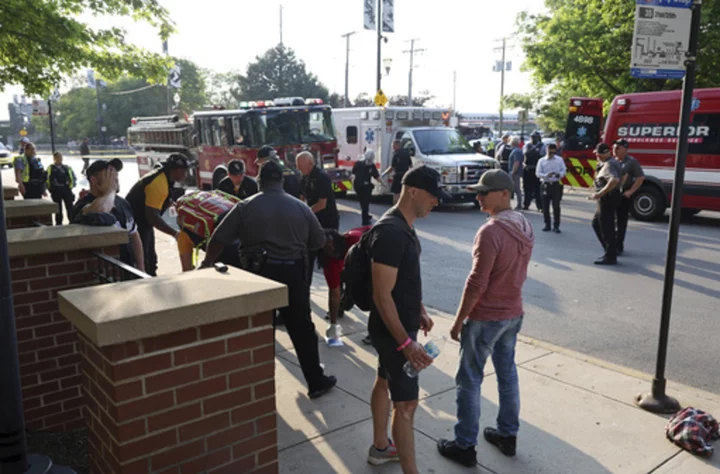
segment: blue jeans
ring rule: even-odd
[[[456,380],[457,423],[454,428],[456,443],[462,448],[476,446],[479,432],[480,396],[484,368],[487,358],[491,355],[497,378],[499,397],[499,411],[497,419],[497,430],[501,436],[516,436],[519,428],[519,416],[520,406],[518,376],[515,361],[515,348],[518,334],[522,325],[523,315],[513,319],[500,321],[482,321],[466,320],[461,333],[460,359]]]

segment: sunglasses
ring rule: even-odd
[[[479,190],[477,194],[483,197],[487,196],[490,193],[496,192],[503,191],[503,189],[489,189],[491,190],[480,191]]]

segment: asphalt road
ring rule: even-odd
[[[631,220],[626,241],[626,252],[617,267],[597,267],[592,263],[602,252],[590,225],[595,205],[578,192],[566,192],[563,202],[562,235],[541,232],[543,216],[536,211],[525,211],[536,231],[536,241],[524,294],[526,316],[523,331],[526,335],[605,360],[654,374],[660,316],[668,221],[643,223]],[[703,212],[681,225],[666,378],[720,394],[720,365],[714,362],[720,332],[720,317],[714,314],[720,304],[720,213]],[[470,205],[438,209],[415,225],[423,247],[422,258],[424,301],[427,306],[454,313],[457,307],[465,279],[471,267],[471,244],[477,230],[486,217]],[[360,225],[359,205],[351,198],[339,200],[342,231]],[[121,176],[121,194],[126,193],[137,178],[137,168],[132,161],[127,161]],[[378,217],[389,207],[389,203],[372,203],[370,212]],[[78,158],[67,161],[79,172],[82,164]],[[79,186],[87,186],[82,177]]]

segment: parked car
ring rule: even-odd
[[[11,168],[13,164],[13,160],[12,153],[4,144],[0,143],[0,169],[6,167]]]

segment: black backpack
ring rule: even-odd
[[[383,225],[390,225],[408,232],[397,216],[384,216],[372,228],[361,236],[360,240],[349,248],[345,256],[344,265],[341,275],[341,310],[348,311],[356,306],[363,311],[370,311],[372,304],[372,283],[371,260],[369,252],[371,235],[376,228]]]

